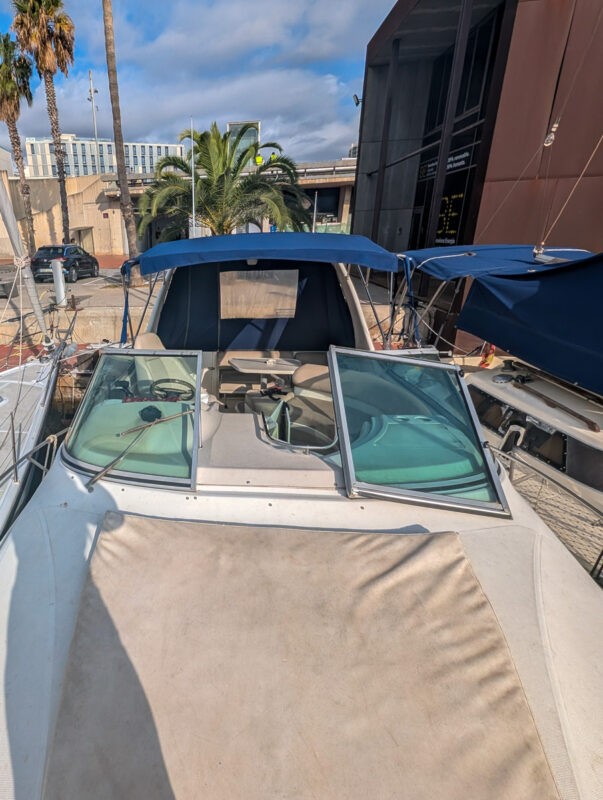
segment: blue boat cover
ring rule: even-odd
[[[601,300],[603,296],[603,253],[587,259],[551,266],[545,272],[522,275],[486,275],[474,281],[458,321],[457,326],[495,344],[501,348],[557,377],[603,396],[603,349],[601,345]]]
[[[406,253],[421,270],[444,280],[472,276],[473,280],[469,293],[457,322],[458,327],[483,339],[550,374],[595,393],[603,396],[603,349],[601,345],[601,300],[603,296],[603,254],[594,255],[586,251],[572,250],[547,250],[546,255],[557,258],[570,257],[571,261],[544,264],[534,261],[532,248],[523,246],[464,247],[433,249]],[[474,256],[457,254],[476,252]]]
[[[220,313],[220,273],[246,268],[245,261],[208,264],[204,269],[183,269],[175,271],[158,322],[157,332],[166,347],[172,349],[195,349],[212,351],[233,350],[311,350],[325,352],[331,344],[353,348],[355,340],[353,322],[334,269],[325,269],[322,263],[304,261],[287,263],[281,268],[295,270],[298,274],[298,292],[295,313],[292,318],[234,318],[222,319]]]
[[[159,244],[140,255],[139,260],[142,274],[149,274],[167,269],[211,263],[255,259],[285,261],[299,261],[354,264],[382,271],[395,272],[399,269],[397,255],[389,252],[365,237],[356,235],[321,233],[253,233],[206,237],[173,241]]]
[[[461,245],[463,246],[440,247],[410,251],[406,251],[399,256],[412,266],[436,278],[447,281],[465,277],[476,277],[495,274],[520,275],[536,272],[546,271],[551,265],[535,260],[533,247],[524,245]],[[546,248],[545,256],[575,261],[591,256],[590,251],[573,249]]]

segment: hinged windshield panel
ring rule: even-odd
[[[120,350],[105,352],[101,357],[66,442],[66,453],[82,464],[103,470],[111,465],[111,475],[149,476],[190,484],[195,473],[198,433],[200,382],[200,356],[196,353],[157,351]]]
[[[336,411],[347,490],[350,495],[367,494],[391,497],[438,505],[508,515],[508,509],[491,455],[483,447],[477,420],[458,368],[448,365],[404,357],[331,348],[329,353]]]

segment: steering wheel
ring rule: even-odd
[[[192,400],[195,394],[195,387],[190,383],[184,380],[176,378],[162,378],[152,382],[149,388],[150,394],[158,400],[164,400],[170,397],[174,396],[183,401],[187,401]]]

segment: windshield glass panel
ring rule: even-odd
[[[98,468],[105,468],[127,450],[115,465],[115,471],[179,479],[190,479],[192,473],[198,365],[197,355],[165,354],[158,355],[131,351],[107,353],[102,356],[78,412],[66,444],[67,453],[80,461]]]
[[[296,309],[298,280],[298,270],[272,270],[263,269],[259,270],[232,271],[220,273],[220,291],[221,319],[246,318],[251,319],[294,318]]]
[[[368,355],[334,350],[338,379],[337,398],[340,420],[345,427],[343,454],[353,490],[371,487],[397,492],[442,496],[454,502],[500,505],[499,496],[457,370],[448,366],[374,354]]]

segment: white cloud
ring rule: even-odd
[[[393,4],[393,0],[338,0],[337,4],[316,0],[298,0],[292,3],[275,0],[185,0],[149,0],[140,6],[136,0],[113,0],[124,137],[128,140],[173,141],[193,116],[196,128],[205,128],[215,119],[222,125],[233,119],[260,119],[264,139],[277,139],[294,158],[301,160],[342,156],[357,137],[359,114],[350,96],[361,91],[365,46]],[[91,65],[97,93],[99,135],[112,137],[111,113],[106,75],[101,0],[65,0],[65,8],[76,24],[76,63],[68,79],[57,77],[56,86],[62,131],[91,136],[92,119],[88,93],[88,69]],[[50,135],[43,88],[36,88],[33,109],[24,108],[19,125],[22,136]],[[1,129],[0,142],[8,141]],[[0,0],[0,12],[8,1]]]

